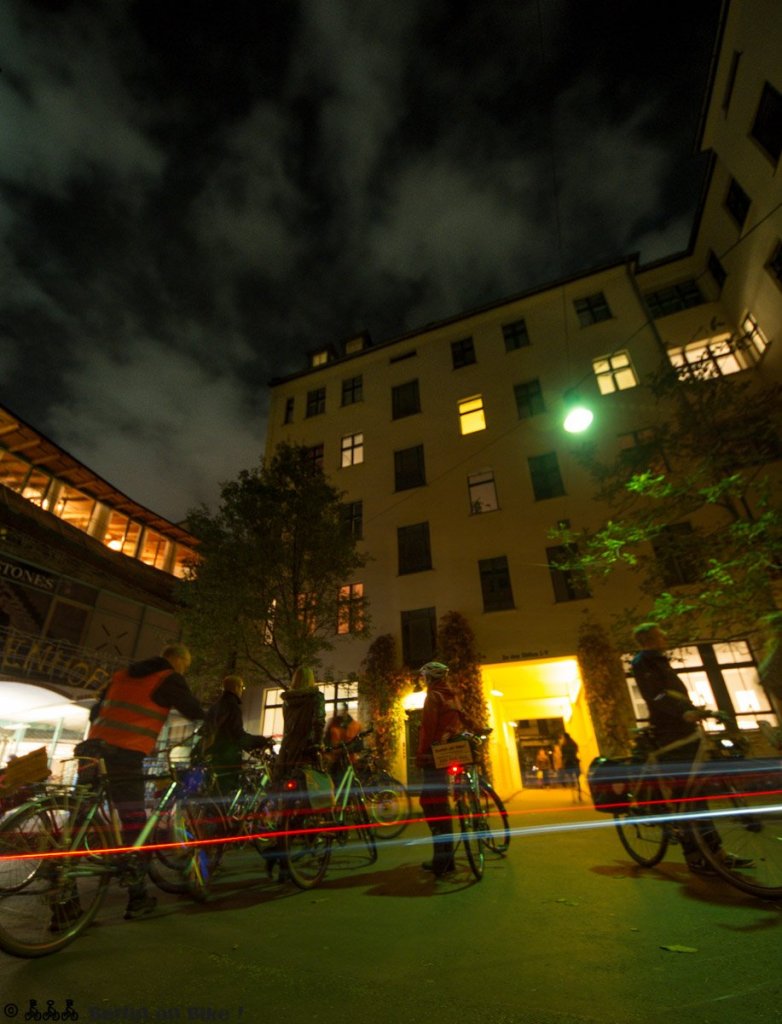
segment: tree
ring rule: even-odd
[[[629,607],[616,625],[617,635],[627,642],[631,623],[650,618],[664,626],[674,642],[689,642],[695,636],[722,640],[751,635],[761,617],[776,606],[775,591],[782,568],[782,519],[778,462],[781,456],[780,425],[782,390],[778,385],[759,388],[754,380],[717,375],[713,356],[699,365],[659,371],[647,385],[656,407],[654,425],[636,433],[636,442],[611,461],[600,461],[593,448],[585,447],[579,455],[598,483],[597,500],[608,505],[609,516],[597,529],[557,530],[551,535],[574,553],[558,567],[583,571],[593,580],[609,577],[618,567],[629,568],[639,576],[645,611]],[[741,338],[732,340],[730,350],[739,350]]]
[[[605,628],[587,616],[579,626],[577,655],[586,698],[600,751],[609,756],[625,756],[631,747],[632,730],[635,726],[635,717],[620,656],[612,644]]]
[[[346,524],[340,493],[330,485],[306,447],[282,444],[260,468],[242,471],[237,479],[222,485],[219,510],[213,515],[205,505],[188,513],[188,529],[199,539],[198,558],[177,589],[182,604],[185,633],[194,651],[211,670],[240,670],[249,665],[269,681],[290,675],[300,665],[318,665],[321,653],[333,648],[333,637],[340,631],[352,637],[368,636],[369,622],[365,600],[348,582],[365,563]]]
[[[477,729],[488,728],[488,710],[483,693],[479,654],[474,633],[467,619],[458,611],[449,611],[441,617],[438,629],[438,648],[440,656],[449,669],[449,682],[458,695],[466,718]],[[484,772],[490,775],[490,766],[488,757],[482,749]]]
[[[359,685],[360,694],[366,699],[374,729],[374,744],[380,764],[390,771],[399,748],[399,742],[404,726],[404,711],[400,701],[405,691],[412,688],[409,676],[396,667],[396,643],[392,634],[386,634],[376,638],[370,646],[366,657],[362,663],[364,674]]]

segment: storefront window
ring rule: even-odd
[[[162,568],[165,563],[170,542],[154,531],[148,530],[145,534],[141,550],[138,556],[141,561],[148,565],[158,568]]]
[[[87,531],[96,503],[95,499],[67,485],[63,485],[58,498],[52,511],[59,518],[67,522],[71,525],[83,531]]]

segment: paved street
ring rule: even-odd
[[[0,955],[0,1014],[24,1020],[32,998],[43,1011],[49,999],[60,1012],[69,998],[81,1021],[332,1021],[429,1024],[458,1020],[487,1024],[729,1024],[748,1021],[782,1021],[780,974],[780,906],[746,897],[722,883],[690,876],[677,848],[657,870],[645,871],[632,867],[606,817],[570,803],[570,794],[555,790],[523,795],[510,804],[516,834],[506,859],[487,858],[484,881],[473,884],[463,857],[453,878],[437,882],[419,869],[430,851],[423,825],[411,826],[397,844],[382,844],[377,864],[368,866],[354,841],[337,849],[324,885],[308,894],[267,880],[257,853],[241,850],[227,854],[210,903],[201,905],[163,894],[156,917],[139,923],[122,921],[123,895],[116,888],[89,932],[59,954],[33,962]]]

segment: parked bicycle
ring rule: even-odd
[[[479,767],[479,749],[490,734],[489,730],[479,734],[463,733],[453,737],[448,743],[435,745],[433,749],[436,767],[446,767],[451,780],[453,797],[460,826],[460,837],[472,872],[479,881],[483,875],[486,850],[502,856],[510,846],[510,831],[507,811],[501,799],[481,773]]]
[[[782,898],[782,768],[778,760],[753,760],[745,758],[747,744],[735,721],[719,711],[710,716],[722,725],[721,731],[709,732],[699,723],[692,735],[657,750],[651,749],[647,731],[642,731],[635,758],[622,761],[599,759],[591,766],[588,780],[596,809],[613,813],[620,842],[635,862],[649,868],[662,861],[669,845],[686,837],[693,842],[712,871],[742,891],[766,899]],[[694,760],[685,769],[661,759],[694,742],[699,743]]]
[[[155,844],[166,844],[157,848],[149,867],[150,878],[164,891],[172,893],[189,893],[194,899],[205,899],[226,848],[250,844],[264,857],[274,837],[277,820],[277,808],[269,791],[274,758],[270,750],[249,754],[240,771],[238,788],[229,793],[222,793],[216,774],[206,765],[181,768],[180,792],[158,821],[153,838]],[[179,845],[185,839],[188,822],[195,832],[190,838],[204,841],[197,851],[198,870],[193,870],[189,862],[194,854]]]
[[[404,785],[379,764],[375,750],[363,746],[353,757],[354,770],[361,783],[370,817],[377,826],[376,835],[379,839],[396,839],[405,829],[412,816],[412,803],[409,793]],[[373,732],[371,727],[362,736]]]
[[[111,800],[105,764],[101,757],[79,758],[81,766],[92,765],[96,779],[87,786],[40,785],[35,796],[6,814],[0,823],[0,950],[22,957],[38,957],[55,952],[73,941],[91,923],[105,898],[110,880],[115,879],[122,885],[130,885],[147,866],[139,856],[163,816],[174,806],[180,793],[180,780],[174,773],[131,848],[124,846],[120,818]],[[186,802],[182,802],[179,814],[181,842],[188,844],[183,863],[183,873],[197,875],[201,869],[195,844],[198,832]]]

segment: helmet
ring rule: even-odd
[[[431,661],[421,667],[418,673],[428,679],[436,680],[445,677],[449,670],[445,664],[439,662]]]

